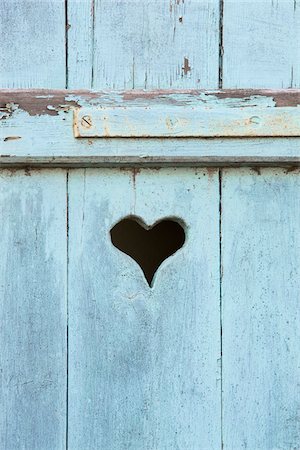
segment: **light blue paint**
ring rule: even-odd
[[[65,31],[64,0],[1,0],[0,9],[0,89],[7,88],[47,88],[60,89],[65,88],[66,81],[65,44]]]
[[[220,187],[216,170],[179,169],[130,171],[115,169],[70,171],[68,191],[66,172],[58,170],[22,171],[9,170],[0,172],[0,210],[2,259],[0,265],[1,320],[0,343],[0,447],[4,450],[58,450],[66,448],[68,421],[68,450],[102,449],[163,450],[221,450],[221,436],[224,450],[292,450],[299,448],[299,263],[299,171],[290,169],[225,169]],[[70,0],[2,1],[0,5],[0,88],[19,88],[176,89],[193,88],[299,88],[299,0],[271,0],[239,2],[230,0],[114,1]],[[82,95],[69,95],[59,107],[52,105],[50,94],[47,112],[58,115],[36,114],[10,102],[0,105],[0,164],[69,164],[86,165],[141,164],[148,157],[182,159],[183,164],[201,164],[231,163],[299,164],[299,138],[200,139],[74,139],[72,102],[85,107],[124,105],[122,94],[110,92],[86,103]],[[138,266],[109,243],[109,227],[129,212],[142,216],[149,224],[166,215],[181,216],[189,226],[187,243],[183,249],[159,267],[153,290],[148,287]],[[277,109],[272,97],[249,95],[249,99],[219,99],[212,93],[195,96],[185,93],[159,96],[160,111],[166,111],[167,105],[228,108],[228,115],[251,108]],[[69,256],[69,363],[67,380],[67,261]],[[223,329],[223,354],[220,358],[221,322]],[[133,108],[143,104],[139,98],[129,102]],[[218,257],[221,242],[222,265]]]
[[[299,139],[295,138],[270,137],[266,139],[259,137],[272,134],[287,135],[297,135],[300,121],[298,107],[277,107],[275,97],[263,95],[250,95],[243,98],[217,98],[216,92],[201,92],[197,94],[180,93],[174,94],[158,94],[152,99],[148,99],[145,93],[138,93],[136,97],[117,92],[110,94],[101,92],[95,96],[72,94],[68,95],[62,94],[59,103],[54,99],[55,95],[43,91],[32,95],[30,102],[18,101],[16,97],[14,104],[7,104],[0,113],[0,164],[31,163],[35,160],[51,164],[85,164],[98,163],[103,157],[108,164],[111,158],[119,157],[123,159],[133,157],[142,162],[144,157],[176,158],[189,157],[201,163],[201,159],[209,163],[210,158],[215,162],[217,157],[222,165],[227,158],[231,161],[248,161],[251,165],[257,157],[278,164],[285,162],[294,164],[299,156]],[[168,139],[115,139],[74,139],[74,129],[73,116],[74,104],[92,114],[101,106],[118,118],[114,133],[137,134],[152,135],[165,134],[168,130]],[[195,136],[256,136],[256,139],[225,139],[221,137],[217,139],[175,139],[176,134]],[[184,120],[177,131],[165,120],[172,115],[182,116]],[[30,109],[30,104],[43,101],[44,107],[37,112]],[[136,126],[133,132],[130,124],[124,121],[129,117]],[[142,126],[138,126],[144,113],[145,119]],[[261,123],[255,119],[251,122],[252,117],[261,119]],[[86,135],[92,134],[87,128]],[[83,115],[83,110],[78,114]]]
[[[31,449],[36,450],[65,450],[66,432],[66,363],[67,359],[66,336],[67,317],[66,304],[67,285],[66,280],[66,175],[64,171],[0,171],[0,214],[1,234],[0,241],[1,249],[0,272],[0,351],[0,448],[7,450]]]
[[[281,169],[263,169],[258,173],[250,169],[223,170],[222,181],[222,301],[223,351],[222,366],[224,449],[299,449],[300,435],[299,417],[300,405],[300,355],[299,351],[300,335],[300,217],[300,174],[299,170],[287,174]]]
[[[218,171],[183,169],[129,171],[88,169],[70,172],[69,185],[69,259],[69,449],[177,449],[205,450],[221,448],[220,322],[219,295],[219,249],[218,236],[219,218]],[[110,239],[110,229],[121,219],[131,214],[141,217],[149,226],[163,217],[175,217],[185,221],[187,234],[185,246],[164,262],[156,272],[153,289],[149,287],[138,264],[114,247]]]
[[[300,51],[300,7],[299,0],[248,0],[240,2],[239,0],[224,0],[223,41],[223,88],[230,88],[300,88],[300,71],[299,67]]]
[[[69,65],[69,87],[74,88],[115,89],[218,88],[219,40],[219,0],[177,0],[163,1],[159,0],[99,1],[101,0],[68,1],[68,16],[71,27],[68,35]]]

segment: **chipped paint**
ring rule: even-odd
[[[5,143],[6,142],[12,140],[16,140],[21,139],[21,136],[8,136],[3,139]]]
[[[87,91],[45,90],[0,90],[0,120],[7,119],[17,110],[26,111],[30,116],[41,115],[57,116],[62,111],[66,112],[75,108],[90,106],[113,106],[126,105],[130,106],[137,105],[166,104],[189,105],[202,103],[208,105],[221,105],[234,108],[251,106],[282,107],[290,106],[292,107],[300,105],[300,90],[292,89],[276,91],[270,90],[235,90],[208,91],[194,90],[168,90],[146,91],[142,90],[106,92]],[[185,57],[183,68],[185,74],[189,73],[190,67],[189,59]]]
[[[10,91],[4,90],[0,92],[0,111],[6,111],[11,116],[13,110],[19,109],[27,112],[30,116],[41,115],[58,115],[59,111],[70,109],[71,106],[80,106],[73,100],[68,100],[65,95],[64,91],[56,91],[52,94],[43,94],[42,90],[40,94],[27,91]]]
[[[184,57],[183,67],[182,68],[184,75],[187,75],[190,71],[191,73],[191,66],[189,64],[189,59],[186,57]]]
[[[157,91],[113,92],[37,90],[4,90],[0,91],[0,144],[1,166],[41,165],[54,167],[68,165],[80,167],[81,163],[87,167],[94,164],[107,166],[132,165],[160,167],[165,164],[178,165],[196,164],[217,166],[253,164],[264,163],[295,166],[299,164],[299,138],[270,137],[266,138],[259,137],[266,123],[258,124],[254,117],[261,117],[261,113],[273,116],[272,127],[276,126],[276,120],[280,120],[284,135],[289,135],[289,127],[293,125],[287,121],[286,112],[296,118],[300,110],[296,108],[300,103],[300,90],[290,89],[285,91],[263,90],[241,90],[213,91],[191,90]],[[171,121],[163,122],[166,128],[176,122],[175,131],[169,131],[168,139],[161,139],[162,133],[148,140],[146,128],[142,137],[138,135],[139,126],[131,120],[124,122],[130,133],[127,139],[111,138],[115,121],[108,120],[109,127],[106,131],[106,139],[99,139],[89,136],[85,139],[74,139],[73,127],[73,112],[91,108],[101,110],[104,116],[108,107],[119,111],[136,110],[135,119],[139,118],[142,108],[147,117],[152,112],[165,113],[164,120],[168,117]],[[227,118],[238,114],[235,120],[245,119],[248,126],[253,128],[247,139],[224,137],[228,135],[228,129],[213,139],[202,138],[199,129],[185,137],[177,133],[178,125],[175,112],[191,112],[192,121],[196,119],[193,108],[200,109],[208,118],[208,112],[224,113]],[[243,122],[235,122],[233,127],[241,126]],[[3,139],[18,135],[20,139]],[[189,127],[191,123],[189,118],[184,127]],[[151,126],[144,119],[143,127]],[[184,160],[185,156],[191,156],[189,162]]]

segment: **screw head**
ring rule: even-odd
[[[86,128],[90,128],[92,125],[92,120],[91,116],[87,115],[86,115],[81,118],[81,123],[82,127]]]

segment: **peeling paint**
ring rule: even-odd
[[[30,116],[43,115],[48,115],[53,116],[58,115],[60,111],[70,109],[71,106],[79,106],[78,103],[73,100],[66,99],[64,95],[54,96],[38,95],[31,95],[30,93],[24,92],[24,93],[16,91],[14,94],[7,92],[0,92],[0,111],[4,111],[9,116],[11,116],[13,112],[19,109],[27,112]]]
[[[184,57],[184,62],[182,68],[184,75],[187,75],[191,70],[191,66],[189,65],[189,61],[187,57]]]
[[[0,146],[2,167],[11,165],[16,166],[29,165],[58,167],[70,164],[77,167],[81,165],[114,166],[140,166],[188,165],[192,164],[220,166],[243,165],[247,162],[250,166],[258,164],[262,161],[265,165],[299,166],[299,138],[286,138],[280,137],[236,139],[218,137],[205,139],[200,137],[176,138],[175,133],[169,133],[168,139],[153,138],[147,139],[134,137],[127,139],[112,138],[102,139],[75,139],[72,130],[74,109],[95,108],[104,110],[108,107],[136,107],[138,118],[139,114],[137,107],[150,108],[154,107],[161,111],[167,111],[166,117],[172,117],[169,112],[176,111],[173,106],[185,106],[189,108],[178,108],[178,112],[201,107],[205,110],[222,110],[230,115],[236,109],[245,112],[244,118],[262,117],[260,109],[266,114],[271,116],[274,112],[276,117],[283,117],[284,121],[281,127],[286,123],[290,128],[285,111],[272,111],[274,108],[295,107],[300,105],[300,91],[295,89],[281,90],[235,90],[213,90],[209,91],[197,90],[158,90],[146,92],[142,90],[106,92],[82,91],[24,90],[0,90]],[[295,116],[299,113],[297,108],[286,112]],[[183,155],[191,155],[192,159],[185,161]],[[249,124],[254,127],[259,130],[260,124]],[[114,126],[109,120],[110,132]],[[15,136],[22,139],[6,139]],[[164,161],[158,155],[167,157]],[[246,114],[249,107],[254,109]],[[284,133],[290,132],[282,128]]]
[[[295,89],[281,90],[277,91],[271,90],[237,89],[235,90],[204,91],[202,90],[161,90],[147,91],[143,90],[106,92],[102,91],[98,92],[94,91],[69,91],[63,90],[59,91],[37,90],[32,91],[22,90],[4,90],[0,91],[0,120],[10,117],[14,111],[19,110],[26,111],[30,116],[41,115],[48,115],[53,116],[57,115],[62,111],[66,111],[84,106],[92,106],[102,107],[110,106],[148,104],[154,103],[183,105],[184,104],[195,104],[199,105],[199,102],[210,104],[222,104],[226,106],[238,107],[245,106],[265,106],[274,107],[296,106],[300,105],[300,90]],[[185,58],[182,70],[187,74],[191,69],[188,58]]]

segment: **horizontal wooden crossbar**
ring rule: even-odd
[[[300,162],[300,90],[273,90],[176,91],[145,91],[111,92],[40,90],[0,90],[0,167],[28,165],[32,166],[73,167],[159,166],[197,165],[201,166],[278,165],[298,166]]]

